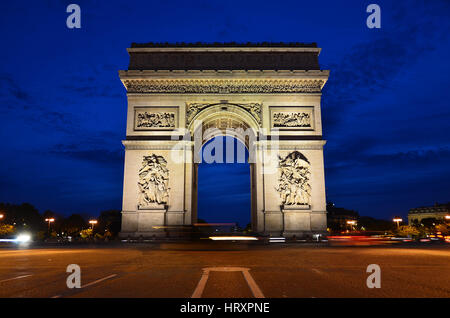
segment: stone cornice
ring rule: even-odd
[[[194,141],[181,141],[177,140],[163,141],[147,141],[127,140],[123,140],[122,143],[125,146],[126,150],[183,150],[183,146],[185,150],[189,150],[193,147]],[[180,145],[185,144],[182,146]]]
[[[194,145],[194,141],[145,141],[125,140],[121,142],[127,150],[187,150],[187,151],[191,150]],[[269,150],[273,149],[286,150],[322,150],[327,141],[324,140],[306,140],[302,141],[258,141],[254,143],[257,149],[262,150],[266,149]]]
[[[119,71],[120,77],[128,93],[199,94],[240,94],[293,93],[320,93],[328,78],[329,71],[272,71],[267,71]]]
[[[170,78],[177,79],[183,78],[194,79],[198,78],[217,79],[227,78],[225,77],[246,79],[265,78],[270,79],[274,78],[283,79],[281,78],[292,79],[296,78],[301,79],[320,79],[327,80],[329,75],[329,70],[119,70],[119,76],[122,81],[130,79],[166,79]]]
[[[291,150],[306,150],[304,149],[313,150],[322,150],[324,145],[326,144],[326,140],[313,140],[291,141],[281,141],[268,140],[264,141],[260,141],[256,142],[257,149],[268,149]]]
[[[127,48],[128,53],[132,53],[139,52],[137,53],[158,52],[314,52],[320,55],[321,48],[305,47],[155,47],[139,48]]]

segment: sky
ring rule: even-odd
[[[2,141],[0,173],[0,202],[20,203],[29,202],[42,211],[49,209],[63,214],[86,213],[93,215],[108,209],[121,209],[124,151],[121,141],[125,138],[126,120],[126,92],[118,77],[118,70],[126,70],[128,63],[127,47],[133,42],[263,42],[316,42],[322,49],[319,59],[322,69],[330,70],[330,78],[323,91],[322,110],[325,145],[325,168],[327,200],[341,207],[356,210],[362,215],[384,218],[400,215],[405,217],[410,208],[450,201],[449,73],[450,29],[450,2],[443,0],[355,1],[233,1],[196,0],[188,1],[79,1],[19,1],[0,2],[0,31],[2,42],[0,73],[0,137]],[[231,166],[205,168],[202,187],[204,211],[214,211],[227,189],[247,186],[249,174],[240,166]],[[369,29],[366,25],[366,6],[374,2],[381,6],[381,29]],[[68,29],[66,8],[71,2],[81,6],[81,29]],[[249,220],[248,199],[245,204],[235,204],[236,211],[241,211],[240,224]],[[222,189],[213,181],[225,177]]]
[[[220,136],[209,140],[201,149],[203,159],[207,156],[215,158],[221,158],[217,162],[209,163],[211,159],[203,160],[198,167],[198,218],[209,222],[218,223],[235,223],[244,228],[250,221],[251,215],[250,170],[250,166],[248,162],[248,151],[244,144],[240,141],[233,137],[225,136]],[[227,149],[233,148],[232,154],[227,154]],[[210,148],[208,145],[214,142],[215,146]],[[219,155],[220,151],[222,151],[222,156]],[[245,150],[244,154],[241,150]]]

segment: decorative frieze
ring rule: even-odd
[[[134,108],[135,112],[134,119],[134,131],[147,130],[172,130],[178,127],[178,106],[146,106],[142,107],[140,106]]]
[[[304,112],[273,112],[273,127],[276,128],[306,128],[304,127],[311,128],[312,126],[312,117],[310,113]]]
[[[139,128],[175,128],[175,112],[152,112],[142,111],[136,113],[136,127]]]
[[[320,79],[141,79],[129,79],[122,80],[129,94],[130,93],[143,93],[186,94],[259,94],[284,93],[320,93],[325,81]]]
[[[291,106],[269,106],[270,112],[270,127],[273,128],[283,130],[315,130],[314,106],[294,105]]]

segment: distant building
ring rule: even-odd
[[[430,219],[432,218],[438,220],[444,220],[446,215],[450,215],[450,203],[440,204],[436,203],[434,206],[414,208],[409,210],[408,217],[408,224],[418,223],[425,219]]]
[[[346,208],[335,207],[334,203],[329,202],[327,205],[327,218],[328,228],[332,231],[343,231],[349,228],[347,221],[357,221],[359,217],[358,212],[352,210],[344,209]]]

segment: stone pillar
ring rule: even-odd
[[[128,140],[123,142],[126,148],[125,163],[123,207],[121,237],[154,237],[167,236],[170,228],[191,224],[192,174],[192,163],[190,157],[192,153],[190,142],[186,143],[181,141],[132,141]]]

